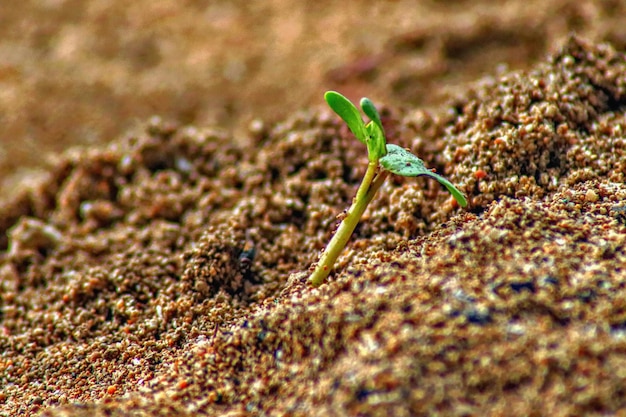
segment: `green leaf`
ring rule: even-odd
[[[344,96],[337,92],[333,91],[327,91],[324,96],[325,99],[331,109],[344,120],[354,135],[363,143],[367,145],[367,141],[368,135],[367,130],[358,110],[354,104]]]
[[[365,126],[369,134],[370,138],[368,145],[369,160],[374,162],[378,160],[387,153],[386,146],[386,141],[382,124],[378,111],[372,101],[365,97],[360,100],[360,105],[365,114],[372,120]]]
[[[372,101],[365,97],[360,100],[360,105],[365,114],[378,126],[380,130],[384,132],[384,129],[378,112],[375,106]]]
[[[386,145],[386,141],[384,131],[380,129],[378,125],[372,121],[365,125],[369,135],[369,139],[367,143],[368,149],[368,159],[373,162],[376,162],[383,156],[387,153]]]
[[[387,155],[380,159],[380,164],[387,170],[395,174],[403,176],[414,176],[427,175],[433,173],[424,166],[423,161],[402,147],[392,144],[387,144]]]
[[[427,169],[424,165],[423,161],[405,149],[399,146],[391,144],[387,144],[387,154],[379,159],[380,164],[387,170],[397,175],[410,177],[423,176],[428,176],[435,179],[441,184],[446,187],[459,204],[460,206],[465,207],[467,204],[466,198],[453,184],[443,177]]]

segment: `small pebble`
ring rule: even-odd
[[[597,202],[599,198],[597,194],[594,190],[590,189],[586,191],[585,198],[588,203],[589,202]]]

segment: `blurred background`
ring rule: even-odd
[[[21,181],[37,176],[38,169],[51,163],[51,156],[73,146],[96,146],[116,138],[155,115],[184,124],[217,125],[233,132],[234,141],[243,136],[252,119],[275,121],[298,109],[323,105],[322,92],[336,88],[354,100],[365,94],[379,103],[429,107],[440,105],[468,82],[509,70],[526,69],[557,49],[571,31],[595,41],[609,41],[620,50],[626,48],[626,0],[604,1],[578,0],[453,1],[395,1],[207,0],[32,0],[10,1],[0,1],[0,196],[6,197],[17,190]]]

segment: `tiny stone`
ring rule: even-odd
[[[585,197],[586,201],[591,202],[597,202],[599,198],[596,192],[590,189],[586,192]]]

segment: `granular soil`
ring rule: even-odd
[[[409,148],[457,185],[467,195],[470,207],[461,210],[435,181],[394,177],[379,191],[340,259],[328,283],[314,290],[306,282],[309,267],[331,235],[338,214],[348,206],[366,166],[366,151],[329,110],[303,111],[274,124],[252,123],[243,145],[221,130],[178,125],[154,118],[141,129],[99,149],[65,153],[43,178],[0,204],[0,303],[0,412],[4,415],[84,416],[145,415],[607,415],[626,409],[626,134],[626,58],[611,46],[571,37],[561,50],[528,71],[513,71],[474,83],[440,110],[381,109],[389,141]]]

